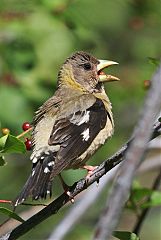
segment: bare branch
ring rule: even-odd
[[[60,208],[70,201],[70,200],[69,196],[64,193],[62,195],[55,200],[42,210],[30,218],[25,222],[14,229],[11,233],[6,235],[6,238],[3,237],[4,240],[15,240],[26,233],[46,219],[54,214],[56,214]],[[103,162],[95,171],[91,176],[87,184],[84,178],[75,183],[70,188],[71,197],[74,197],[84,190],[93,183],[98,181],[101,177],[117,165],[122,161],[123,161],[123,157],[126,150],[130,142],[130,141],[126,144],[117,152],[111,157]],[[155,135],[154,133],[153,138],[154,138],[161,134],[161,123],[158,122],[154,128]]]
[[[120,174],[117,178],[113,187],[110,195],[107,201],[106,206],[99,220],[94,237],[95,240],[106,240],[110,238],[118,223],[122,211],[129,194],[131,185],[137,169],[141,163],[144,155],[147,148],[147,144],[151,137],[152,133],[152,126],[160,109],[161,105],[161,66],[152,79],[152,84],[147,96],[142,112],[142,115],[139,122],[137,127],[135,128],[133,136],[135,136],[128,149],[125,155],[125,159],[120,170]]]

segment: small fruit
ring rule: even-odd
[[[143,28],[145,24],[144,21],[145,20],[141,17],[139,16],[135,16],[131,18],[129,22],[129,27],[135,30],[139,30]]]
[[[143,82],[144,86],[143,84],[144,88],[145,89],[149,89],[151,84],[150,80],[144,80],[144,84]]]
[[[32,142],[31,141],[29,138],[26,138],[25,145],[27,150],[31,150],[32,146]]]
[[[10,130],[7,128],[2,128],[2,130],[1,130],[3,135],[6,135],[10,133]]]
[[[29,122],[24,122],[22,126],[22,129],[25,131],[29,129],[30,127],[31,129],[31,126]]]

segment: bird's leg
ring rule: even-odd
[[[86,181],[87,182],[88,182],[90,177],[94,171],[98,166],[97,166],[86,165],[82,166],[82,168],[87,170]]]
[[[60,173],[59,175],[58,175],[60,180],[65,193],[72,199],[70,199],[71,203],[74,203],[74,199],[75,198],[71,197],[71,194],[69,190],[69,187],[65,182]]]

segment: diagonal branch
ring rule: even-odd
[[[30,218],[25,222],[17,227],[9,233],[4,236],[3,239],[6,240],[15,240],[29,231],[37,225],[48,218],[54,214],[56,214],[60,208],[64,206],[66,203],[70,201],[70,200],[69,196],[64,193],[62,195],[55,200],[42,210]],[[92,183],[96,182],[105,174],[112,169],[122,161],[123,161],[124,156],[125,152],[128,147],[131,140],[129,142],[125,144],[122,148],[111,157],[103,162],[95,171],[91,176],[88,182],[88,185],[85,180],[86,179],[82,179],[72,185],[69,190],[71,194],[71,197],[74,197],[91,185]],[[161,123],[159,122],[155,125],[154,129],[154,133],[152,139],[157,137],[157,136],[161,135]]]
[[[152,126],[160,109],[161,105],[161,66],[152,79],[152,84],[148,94],[142,111],[142,115],[138,124],[134,131],[134,138],[129,147],[125,155],[125,159],[120,169],[120,174],[117,178],[111,191],[111,193],[107,201],[106,206],[98,222],[96,230],[94,237],[95,240],[109,240],[118,223],[125,203],[128,198],[130,192],[130,188],[137,169],[143,160],[147,148],[147,144],[151,137],[152,133]]]

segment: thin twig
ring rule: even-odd
[[[140,215],[136,224],[135,225],[133,232],[137,234],[139,234],[140,231],[143,223],[145,219],[151,208],[152,207],[147,207],[149,208],[144,209]],[[154,191],[155,190],[159,189],[159,188],[161,181],[161,168],[159,172],[159,173],[156,178],[151,189]],[[149,196],[146,201],[146,203],[150,202],[151,198],[151,196]]]
[[[18,135],[17,138],[21,138],[22,137],[31,131],[32,131],[33,128],[32,127],[27,130]]]
[[[94,237],[95,240],[108,240],[111,236],[117,225],[119,221],[122,211],[130,192],[131,185],[137,169],[140,165],[143,159],[145,152],[147,148],[147,144],[151,137],[152,133],[152,126],[160,109],[161,105],[161,66],[152,79],[152,84],[147,96],[144,106],[142,110],[142,117],[141,117],[137,127],[135,128],[133,136],[135,136],[128,149],[125,155],[125,159],[120,169],[120,174],[115,181],[114,185],[111,191],[111,193],[106,203],[106,206],[98,222]]]
[[[0,200],[0,203],[7,203],[12,204],[12,201],[10,200]]]

